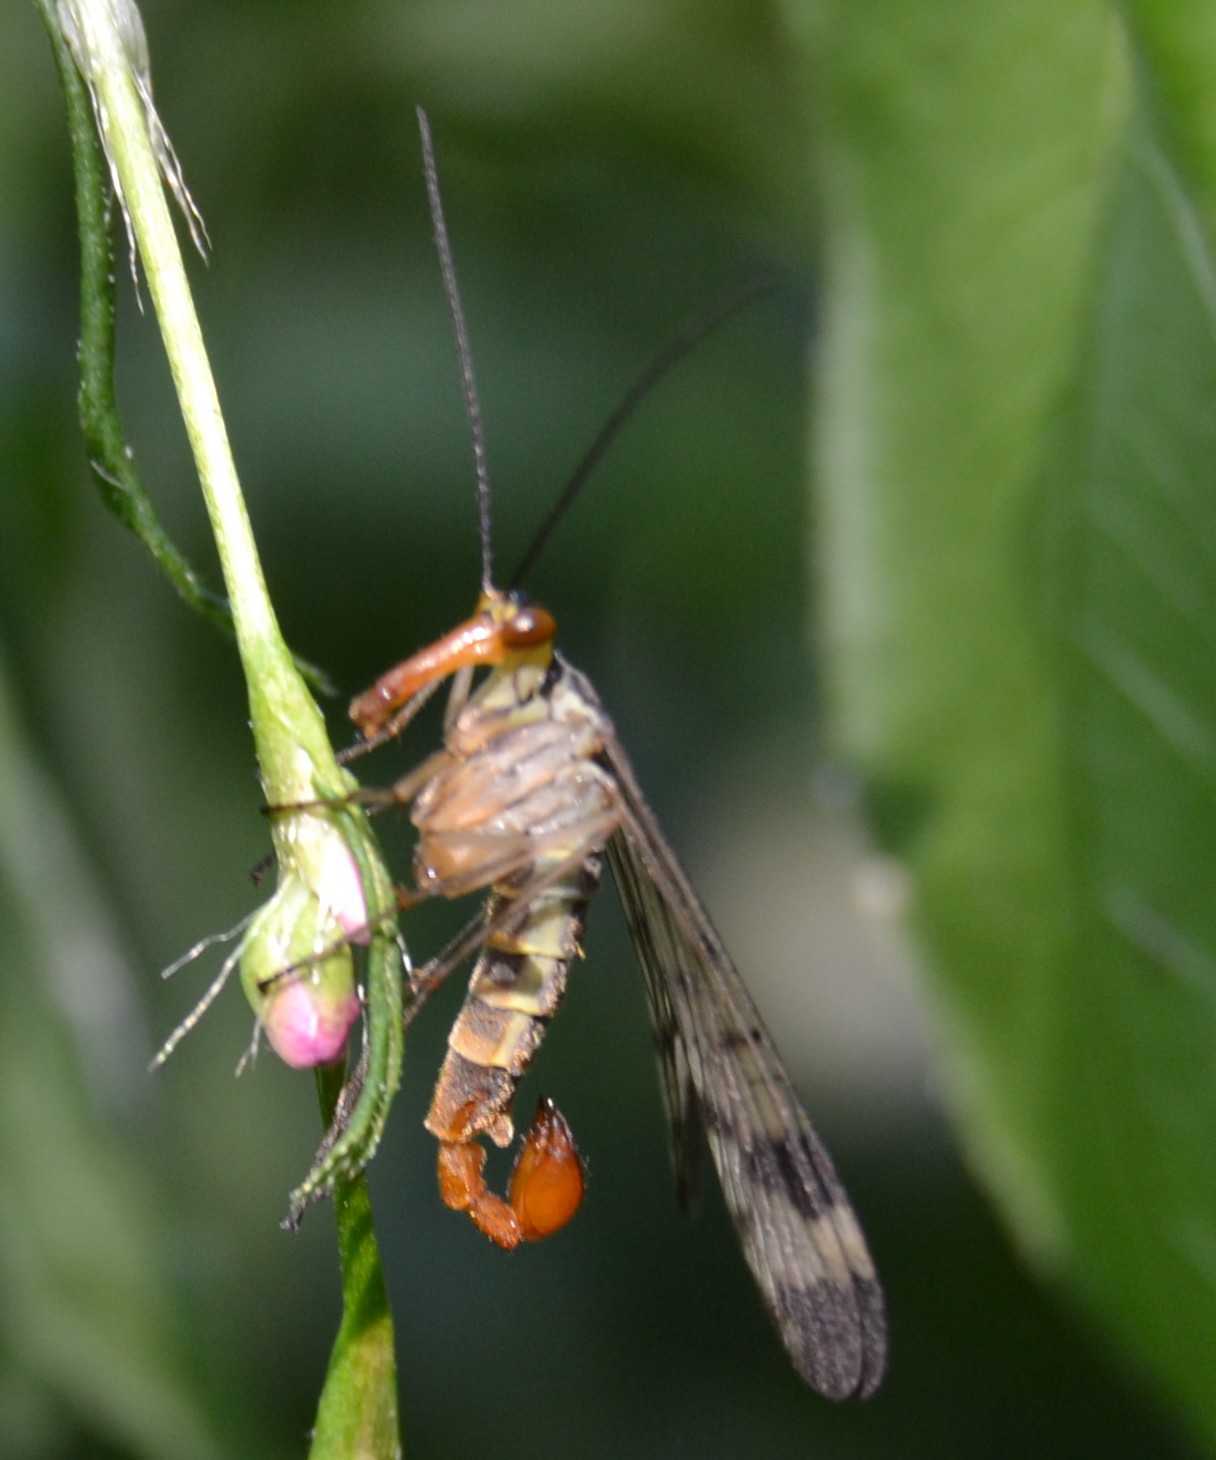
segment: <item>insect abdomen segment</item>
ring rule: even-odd
[[[509,1145],[514,1133],[510,1109],[516,1085],[530,1063],[565,992],[570,960],[577,954],[588,901],[600,880],[600,858],[589,857],[535,899],[518,931],[494,934],[475,964],[464,1005],[449,1034],[448,1049],[424,1125],[440,1141],[466,1141],[483,1132],[499,1146]],[[492,922],[508,900],[499,892],[488,903],[487,918]]]
[[[552,1102],[543,1100],[517,1157],[507,1202],[489,1190],[483,1177],[485,1153],[475,1138],[484,1133],[500,1147],[510,1144],[514,1131],[511,1109],[516,1088],[564,995],[570,961],[577,952],[589,897],[599,885],[601,858],[589,854],[576,864],[557,863],[558,878],[526,904],[526,915],[515,931],[494,933],[476,963],[462,1010],[454,1024],[425,1125],[439,1141],[438,1172],[441,1197],[449,1207],[465,1211],[484,1234],[503,1248],[550,1236],[568,1222],[581,1203],[584,1181],[581,1161],[567,1124]],[[502,888],[489,901],[486,916],[492,923],[521,888]],[[545,874],[543,865],[528,870],[523,885]]]

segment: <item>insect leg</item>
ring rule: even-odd
[[[445,740],[469,698],[474,671],[472,666],[467,665],[457,670],[452,680],[444,716],[444,736]]]
[[[585,860],[588,845],[597,845],[615,829],[617,820],[615,812],[595,819],[590,825],[591,839],[584,837],[576,852],[538,874],[523,886],[508,893],[498,888],[501,901],[489,919],[479,913],[433,958],[416,970],[411,979],[411,989],[418,1006],[471,954],[497,937],[510,936],[526,919],[531,903]],[[490,875],[495,881],[506,878],[528,865],[544,852],[548,844],[569,839],[569,827],[545,836],[520,839],[520,847],[491,868]],[[474,889],[470,887],[451,892],[446,882],[443,891],[453,897]],[[412,1004],[407,1014],[407,1023],[415,1017],[418,1010]]]
[[[449,759],[447,752],[441,750],[432,754],[406,775],[388,787],[356,787],[341,797],[324,797],[298,802],[265,804],[261,809],[264,815],[275,817],[298,813],[321,812],[352,805],[369,807],[373,812],[394,805],[408,805],[416,796],[421,788]]]
[[[407,1028],[420,1011],[428,998],[482,943],[486,937],[487,924],[483,912],[479,911],[441,951],[413,974],[409,982],[411,998],[403,1016]]]
[[[345,764],[366,754],[401,734],[437,690],[441,681],[435,680],[416,692],[406,703],[378,732],[358,741],[338,752],[336,758],[339,764]]]
[[[417,970],[409,982],[418,1006],[412,1004],[406,1016],[407,1027],[426,998],[458,965],[495,933],[510,931],[527,916],[528,901],[546,889],[586,855],[581,849],[577,856],[547,869],[507,902],[498,916],[486,923],[480,913],[434,958]],[[473,884],[450,891],[447,883],[442,890],[453,898],[484,885],[484,881],[507,877],[531,863],[550,843],[569,837],[568,828],[542,837],[520,838],[520,846],[486,869],[486,874]],[[351,944],[366,939],[391,913],[386,910],[379,919],[372,919],[319,950],[281,968],[259,981],[258,990],[264,994],[277,983],[327,959]],[[403,886],[397,886],[395,911],[404,911],[433,895]],[[311,809],[311,803],[268,809],[275,811]],[[615,819],[607,821],[602,835],[607,836],[615,826]],[[314,803],[319,807],[333,806],[333,801]]]

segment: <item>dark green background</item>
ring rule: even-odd
[[[158,97],[216,249],[191,275],[268,578],[288,638],[341,684],[330,722],[342,742],[344,697],[470,610],[478,572],[469,444],[421,183],[413,106],[430,108],[487,421],[501,567],[509,571],[559,486],[630,378],[687,314],[763,268],[781,273],[783,290],[725,328],[649,400],[564,525],[527,586],[559,616],[566,652],[594,678],[646,785],[764,1007],[861,1213],[890,1296],[892,1374],[872,1405],[836,1410],[803,1391],[750,1289],[715,1189],[692,1224],[674,1209],[641,988],[611,892],[593,910],[588,955],[525,1094],[552,1093],[573,1121],[592,1167],[586,1210],[555,1242],[507,1259],[439,1207],[422,1119],[455,990],[409,1036],[404,1086],[371,1181],[397,1329],[407,1452],[420,1456],[1163,1456],[1189,1453],[1134,1368],[1064,1295],[1034,1284],[961,1164],[925,1050],[911,955],[873,906],[900,876],[866,851],[852,784],[838,762],[823,771],[814,507],[806,486],[808,357],[836,300],[816,262],[831,197],[810,186],[812,88],[795,12],[749,4],[150,4],[144,5]],[[266,850],[237,656],[180,606],[90,488],[75,422],[76,257],[67,143],[52,60],[33,7],[7,18],[0,76],[0,812],[7,822],[0,874],[0,1425],[12,1457],[301,1454],[338,1314],[330,1213],[320,1208],[293,1239],[276,1226],[318,1134],[311,1082],[266,1060],[233,1082],[250,1017],[235,986],[156,1079],[143,1075],[148,1056],[205,985],[203,966],[162,987],[155,973],[200,935],[231,925],[255,903],[246,872]],[[139,466],[170,528],[201,566],[216,571],[155,325],[121,282],[120,392]],[[859,135],[892,125],[879,66],[850,101]],[[405,930],[423,956],[449,924],[430,908]],[[367,777],[391,777],[425,737],[368,765]],[[404,875],[407,839],[387,833]]]

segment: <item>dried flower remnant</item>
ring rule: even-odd
[[[98,75],[106,65],[120,64],[126,69],[141,104],[152,151],[161,174],[185,218],[195,248],[205,261],[211,244],[204,221],[186,185],[180,161],[154,104],[147,39],[141,15],[133,0],[58,0],[57,12],[60,28],[89,92],[112,183],[122,214],[127,237],[132,276],[138,285],[136,245],[132,223],[110,137],[109,115],[98,86]],[[94,16],[98,8],[108,13],[109,26],[98,27]],[[109,35],[117,35],[121,56],[115,56],[106,42]]]

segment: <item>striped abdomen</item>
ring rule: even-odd
[[[442,1142],[463,1142],[483,1132],[500,1147],[508,1146],[514,1133],[511,1109],[515,1088],[540,1044],[565,991],[570,960],[579,953],[588,900],[599,885],[601,867],[599,855],[590,854],[530,901],[519,930],[491,935],[473,970],[465,1002],[449,1036],[448,1047],[425,1125]],[[487,904],[486,918],[493,921],[517,889],[501,886]],[[530,881],[545,870],[542,859],[527,874]]]

